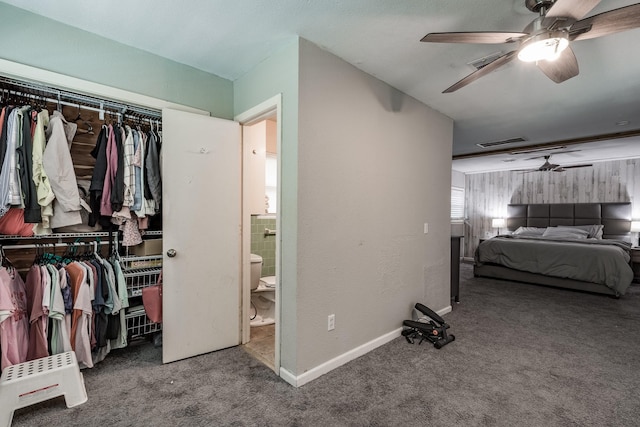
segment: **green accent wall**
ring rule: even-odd
[[[276,234],[265,235],[265,229],[276,230],[276,217],[269,218],[251,215],[251,253],[262,256],[263,262],[261,276],[275,276],[276,245]]]
[[[96,35],[0,2],[0,57],[11,61],[161,99],[211,112],[212,116],[233,119],[233,82],[220,77]],[[118,14],[126,11],[114,11],[113,19],[117,19]]]

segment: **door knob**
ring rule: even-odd
[[[175,249],[171,249],[167,250],[167,253],[166,253],[168,257],[175,257],[177,253]]]

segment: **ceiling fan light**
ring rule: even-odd
[[[522,61],[527,62],[531,62],[543,60],[552,61],[558,58],[564,49],[568,48],[569,42],[566,32],[557,31],[545,32],[535,35],[524,41],[518,53],[518,58]]]

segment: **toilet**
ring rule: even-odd
[[[262,269],[262,257],[255,254],[251,254],[251,268],[250,273],[251,291],[250,326],[263,326],[275,323],[275,296],[276,276],[271,276],[261,277]]]
[[[262,265],[263,261],[261,256],[254,254],[250,254],[250,275],[251,291],[254,291],[259,285],[261,275],[262,271]]]

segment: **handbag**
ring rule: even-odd
[[[158,277],[157,283],[154,285],[146,287],[142,289],[142,298],[143,304],[147,317],[154,323],[162,323],[162,270]]]

